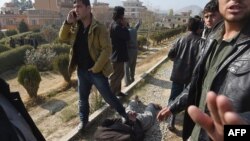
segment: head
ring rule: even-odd
[[[202,24],[200,20],[196,18],[189,18],[188,23],[188,27],[187,27],[189,31],[191,31],[195,33],[198,33],[199,29],[200,29],[201,25]]]
[[[219,9],[217,0],[212,0],[206,4],[203,10],[203,17],[204,23],[207,28],[211,28],[222,19],[222,18],[219,12]]]
[[[249,20],[250,16],[250,0],[216,0],[219,4],[219,10],[222,16],[226,22],[235,23],[241,23],[246,21]]]
[[[77,19],[85,19],[89,16],[91,15],[91,8],[90,1],[88,0],[74,0],[74,4],[73,4],[77,17]]]
[[[121,20],[125,17],[124,16],[125,8],[124,8],[120,6],[115,6],[117,7],[114,7],[113,16],[112,18],[114,21]]]

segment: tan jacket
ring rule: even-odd
[[[109,57],[110,57],[112,51],[110,37],[109,39],[109,35],[105,26],[97,21],[93,18],[92,17],[92,22],[89,29],[88,36],[88,46],[90,55],[92,59],[95,63],[93,67],[92,66],[93,73],[96,73],[101,72],[107,77],[111,74],[113,70],[111,64]],[[61,28],[59,32],[59,40],[63,42],[70,43],[74,46],[72,47],[71,51],[70,56],[69,70],[70,74],[75,70],[77,66],[76,61],[75,49],[74,45],[76,36],[77,34],[78,28],[77,24],[75,25],[69,25],[65,23],[64,23]]]

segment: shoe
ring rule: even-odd
[[[88,123],[80,122],[77,127],[78,131],[79,132],[83,132],[86,128]]]
[[[171,115],[168,119],[168,123],[167,128],[171,131],[175,131],[175,115]]]

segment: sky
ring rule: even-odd
[[[157,10],[166,10],[171,9],[178,10],[186,6],[195,5],[199,6],[199,7],[203,8],[205,5],[209,0],[139,0],[144,3],[142,4],[150,9]],[[122,5],[122,1],[126,1],[124,0],[98,0],[98,2],[104,2],[109,3],[111,7],[113,7],[117,5]],[[5,2],[9,2],[12,0],[0,0],[0,7],[2,7]],[[92,4],[94,0],[90,0],[91,2]],[[33,1],[35,0],[31,0]]]

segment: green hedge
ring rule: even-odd
[[[69,54],[71,46],[72,45],[63,44],[60,43],[56,44],[46,44],[39,46],[42,48],[49,48],[53,49],[54,53],[55,51],[57,55],[64,54]]]
[[[8,47],[4,45],[0,44],[0,53],[10,50],[11,48]]]
[[[14,68],[16,67],[24,64],[24,59],[26,50],[28,49],[32,49],[32,47],[30,46],[24,46],[22,47],[18,47],[14,49],[7,51],[4,52],[0,54],[0,62],[1,66],[0,69],[0,73],[2,73],[9,70]]]

